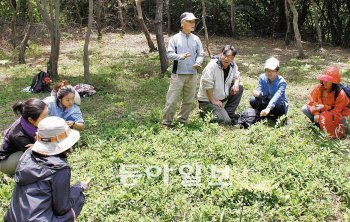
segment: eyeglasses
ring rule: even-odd
[[[236,57],[233,55],[225,55],[224,53],[222,54],[223,58],[231,60],[232,60]]]

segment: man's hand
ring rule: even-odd
[[[223,103],[219,100],[216,100],[212,101],[212,104],[219,106],[221,109],[223,107]]]
[[[254,90],[253,93],[254,98],[255,97],[259,97],[261,94],[261,92],[257,90]]]
[[[182,53],[184,54],[180,54],[180,58],[183,59],[185,59],[191,56],[189,53]]]
[[[231,87],[230,94],[234,95],[238,93],[239,91],[239,85],[234,85]]]
[[[270,108],[266,108],[260,112],[260,116],[263,117],[265,117],[270,113],[271,109]]]
[[[203,67],[199,64],[195,63],[193,66],[194,69],[199,70]]]
[[[31,149],[34,144],[28,144],[25,146],[27,149]]]

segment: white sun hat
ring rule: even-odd
[[[195,17],[193,13],[187,12],[185,12],[181,14],[180,19],[181,24],[183,22],[181,21],[188,20],[195,20],[199,18]]]
[[[279,67],[279,61],[274,57],[269,58],[267,61],[266,59],[265,67],[264,69],[276,70],[277,67]]]
[[[43,119],[38,126],[38,131],[36,137],[36,141],[31,149],[37,153],[49,156],[60,154],[69,149],[79,140],[80,136],[79,131],[70,128],[67,124],[64,119],[55,116],[51,116]]]

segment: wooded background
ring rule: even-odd
[[[89,1],[92,9],[90,27],[98,32],[98,38],[102,38],[105,32],[118,32],[123,33],[143,30],[151,52],[159,49],[162,73],[166,71],[166,59],[164,49],[163,33],[173,34],[180,29],[179,16],[185,11],[193,12],[199,19],[197,26],[196,33],[205,36],[207,49],[212,36],[232,36],[233,38],[256,37],[280,39],[284,39],[287,46],[294,41],[299,52],[298,57],[302,58],[306,56],[302,48],[302,41],[315,42],[315,50],[321,49],[323,44],[329,44],[335,46],[350,47],[350,0],[216,0],[158,0],[154,1],[146,0],[24,0],[9,0],[0,2],[0,40],[10,43],[13,49],[18,49],[18,63],[25,63],[24,53],[30,37],[30,33],[37,29],[46,30],[51,43],[51,53],[48,65],[48,71],[53,77],[58,76],[57,70],[59,53],[60,29],[68,27],[81,31],[83,27],[87,27],[89,23]],[[84,51],[87,51],[90,36],[88,27],[86,31]],[[157,47],[152,41],[149,32],[157,34]],[[84,66],[88,67],[88,57],[86,52]],[[89,78],[84,79],[89,83]]]

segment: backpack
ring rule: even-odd
[[[252,125],[259,121],[261,119],[259,113],[259,111],[253,108],[247,108],[247,109],[243,111],[238,120],[237,123],[242,125],[245,129],[250,127]]]
[[[335,100],[336,100],[338,96],[342,89],[344,91],[350,101],[350,86],[348,86],[344,84],[340,83],[336,89],[335,94]],[[348,106],[350,109],[350,104]]]
[[[45,92],[49,92],[51,91],[50,87],[51,81],[50,75],[47,73],[43,71],[41,71],[33,77],[31,86],[30,87],[30,92],[37,93]]]

